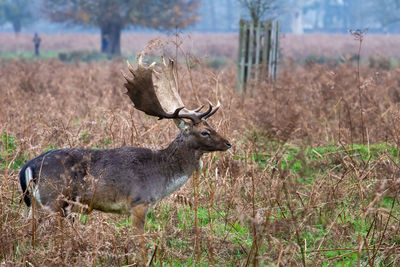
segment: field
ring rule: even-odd
[[[127,33],[122,35],[121,44],[122,53],[127,56],[134,56],[146,46],[149,41],[157,38],[166,41],[175,42],[183,47],[186,52],[190,52],[206,59],[210,57],[217,58],[227,58],[233,60],[237,58],[238,38],[237,34],[229,33],[201,34],[197,33],[181,35],[176,39],[176,35],[168,36],[156,34]],[[333,59],[351,55],[357,54],[358,44],[351,35],[336,35],[314,34],[305,36],[288,35],[282,35],[281,40],[281,52],[287,58],[291,58],[295,60],[310,59]],[[40,35],[42,39],[41,48],[43,57],[56,57],[58,52],[87,51],[100,50],[100,34],[55,34],[53,35]],[[362,54],[365,59],[371,58],[399,60],[400,48],[398,45],[400,41],[400,36],[396,35],[389,35],[367,34],[363,46]],[[33,35],[21,34],[17,36],[11,33],[0,33],[0,58],[21,57],[29,58],[33,56]]]
[[[228,138],[233,145],[232,150],[204,155],[204,168],[174,195],[164,199],[146,218],[146,239],[148,255],[155,266],[398,266],[400,262],[400,214],[398,193],[400,189],[400,77],[399,56],[398,36],[367,35],[363,43],[362,62],[359,71],[356,62],[358,43],[349,36],[284,36],[282,40],[282,57],[277,81],[250,84],[248,94],[244,96],[236,92],[236,69],[234,62],[237,46],[236,35],[197,35],[173,38],[161,45],[154,40],[150,46],[151,57],[164,53],[178,57],[178,77],[182,99],[192,108],[209,99],[215,104],[219,98],[223,107],[209,121],[217,131]],[[93,49],[98,49],[98,36],[83,36],[79,42],[71,44],[65,36],[43,36],[43,58],[35,59],[29,52],[32,37],[0,34],[2,46],[0,53],[0,165],[0,261],[3,266],[24,265],[134,266],[141,262],[139,247],[129,218],[95,211],[89,215],[78,215],[75,220],[47,214],[27,219],[27,209],[22,201],[18,178],[19,169],[27,161],[50,149],[63,147],[110,148],[125,146],[166,147],[178,134],[172,122],[153,118],[135,110],[124,92],[121,70],[127,72],[124,57],[109,59],[95,56],[89,61],[57,59],[62,51],[68,59],[75,50],[91,54]],[[127,34],[123,40],[122,53],[134,63],[134,55],[156,36]]]

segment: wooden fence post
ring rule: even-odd
[[[244,36],[247,34],[247,24],[245,20],[240,20],[239,40],[239,44],[238,67],[238,78],[237,89],[239,92],[243,92],[245,77],[245,57],[241,55],[245,55],[246,51],[246,39],[248,39]]]
[[[263,21],[255,25],[253,21],[244,20],[240,20],[239,40],[238,63],[238,75],[237,90],[240,92],[247,92],[247,84],[250,80],[254,80],[256,84],[260,81],[266,80],[267,78],[276,79],[277,75],[277,65],[279,46],[279,22],[270,20]]]

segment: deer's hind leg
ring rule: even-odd
[[[144,230],[146,216],[149,209],[149,205],[147,204],[141,204],[136,206],[135,206],[131,209],[132,217],[132,226],[136,228],[135,229],[136,233],[139,238],[142,255],[143,264],[145,265],[147,261],[147,253],[144,233],[145,235],[145,228]]]

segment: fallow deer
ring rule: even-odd
[[[180,130],[179,134],[167,148],[158,150],[136,147],[124,147],[106,150],[93,150],[81,148],[67,148],[52,150],[41,155],[26,163],[20,171],[20,183],[25,204],[30,207],[33,201],[46,210],[65,216],[70,210],[82,212],[82,206],[86,207],[84,211],[88,213],[94,210],[124,214],[132,214],[132,223],[143,234],[146,214],[153,205],[181,187],[198,167],[202,153],[216,151],[225,151],[231,147],[229,141],[221,136],[207,123],[206,119],[213,115],[219,109],[219,102],[215,108],[210,104],[208,110],[201,112],[201,108],[190,110],[185,108],[178,93],[173,63],[170,59],[167,65],[163,59],[160,72],[156,72],[154,64],[147,67],[142,65],[142,57],[139,57],[138,67],[134,69],[128,62],[128,68],[133,78],[124,75],[126,82],[127,94],[133,102],[136,109],[140,110],[151,116],[155,116],[161,119],[173,119]]]

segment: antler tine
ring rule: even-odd
[[[133,83],[133,79],[129,78],[121,69],[121,73],[125,79],[128,83]],[[133,72],[132,74],[134,75]],[[128,63],[129,65],[129,62]],[[129,69],[129,66],[128,67]]]
[[[174,61],[173,59],[169,58],[168,63],[168,65],[171,65],[171,69],[175,68],[174,67],[175,62]]]
[[[174,112],[174,113],[171,114],[167,113],[162,117],[159,117],[159,120],[161,120],[165,118],[170,119],[174,119],[179,118],[179,112],[183,109],[185,108],[183,107],[179,107],[181,108],[177,108]]]
[[[126,63],[127,62],[128,69],[132,74],[133,75],[135,76],[135,73],[133,68],[127,59]],[[125,78],[127,77],[123,74]]]
[[[212,105],[213,104],[209,103],[209,107],[208,110],[207,110],[204,112],[199,114],[199,117],[202,118],[209,114],[212,110]]]
[[[219,108],[221,104],[219,100],[217,106],[213,107],[212,103],[209,101],[209,107],[205,112],[199,113],[199,112],[204,106],[205,105],[200,106],[200,107],[193,110],[189,110],[183,107],[178,109],[172,114],[168,114],[168,117],[164,117],[167,118],[185,119],[189,119],[195,124],[196,124],[202,121],[202,119],[206,119],[213,115]],[[180,111],[184,111],[181,114]]]
[[[187,115],[188,114],[198,113],[204,106],[205,105],[201,105],[201,106],[197,108],[192,110],[185,108],[184,111],[186,111]]]
[[[221,104],[219,100],[218,101],[218,102],[216,106],[211,110],[213,111],[211,111],[202,118],[206,119],[209,118],[211,116],[216,113],[216,111],[220,108]],[[211,102],[209,102],[210,107],[212,106]]]
[[[141,52],[138,58],[138,66],[142,66],[143,64],[143,55]]]
[[[192,111],[197,112],[198,112],[205,106],[203,105],[198,108]]]
[[[195,124],[199,123],[201,122],[201,118],[199,117],[197,113],[193,112],[191,113],[187,113],[179,114],[179,111],[177,115],[175,118],[180,119],[189,119]]]
[[[165,57],[163,56],[161,56],[162,62],[165,67],[167,66],[166,62],[165,61]]]
[[[185,108],[183,111],[185,112],[181,114],[178,113],[176,118],[190,119],[195,124],[201,122],[202,118],[206,116],[211,112],[212,112],[212,107],[211,102],[208,109],[208,110],[202,113],[199,113],[199,111],[205,106],[203,105],[198,108],[194,110],[189,110]]]

